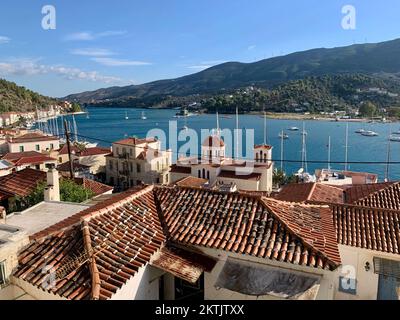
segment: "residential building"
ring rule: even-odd
[[[50,167],[57,165],[57,160],[45,154],[40,153],[35,151],[30,151],[26,152],[7,153],[2,159],[12,164],[16,171],[19,171],[28,168],[30,168],[43,171],[47,171]]]
[[[31,132],[17,137],[9,137],[7,142],[8,146],[8,150],[10,153],[34,151],[39,152],[49,152],[52,150],[58,150],[60,147],[60,142],[59,138],[52,136],[45,135],[39,132]]]
[[[94,177],[92,173],[91,175],[90,168],[90,167],[85,165],[79,164],[78,160],[74,161],[73,162],[73,166],[72,168],[74,177],[84,177],[90,179],[94,179]],[[70,162],[68,161],[57,166],[57,169],[63,177],[70,177],[71,175],[71,171]]]
[[[113,185],[123,190],[139,185],[143,183],[148,184],[169,184],[169,168],[172,163],[172,150],[161,151],[161,142],[154,138],[139,139],[137,138],[128,138],[123,140],[113,143],[112,148],[112,154],[106,156],[106,180],[108,184]]]
[[[287,192],[285,201],[254,194],[220,192],[198,187],[166,186],[142,186],[114,196],[76,213],[63,220],[39,229],[32,230],[29,245],[22,248],[13,260],[19,262],[7,280],[34,299],[84,300],[173,299],[195,298],[211,300],[233,299],[238,300],[313,299],[399,299],[400,234],[398,222],[400,218],[400,182],[379,185],[358,185],[344,190],[340,199],[339,188],[316,183],[300,185],[303,190],[297,189],[303,196],[290,199]],[[328,195],[333,191],[337,194],[333,198]]]
[[[272,147],[268,145],[256,145],[254,148],[253,160],[243,160],[233,159],[226,157],[226,149],[224,141],[217,135],[211,135],[204,140],[201,147],[201,157],[183,157],[179,159],[175,165],[171,166],[170,174],[172,183],[189,176],[197,177],[208,180],[211,187],[247,191],[261,191],[272,192],[273,170],[274,165],[272,161]]]
[[[0,177],[5,176],[9,174],[11,174],[14,169],[14,165],[10,162],[6,160],[0,160]]]
[[[90,168],[90,174],[95,175],[106,172],[106,156],[111,155],[111,149],[109,148],[94,147],[81,149],[76,146],[70,146],[71,154],[71,158],[74,164],[78,164],[86,166]],[[60,164],[62,164],[69,161],[68,151],[68,147],[66,144],[58,151],[57,158]]]
[[[315,173],[318,182],[325,184],[334,185],[348,185],[365,184],[378,183],[378,175],[370,173],[360,172],[345,171],[339,170],[325,169],[320,170],[316,170]]]
[[[0,127],[6,127],[11,125],[14,124],[19,121],[20,117],[19,113],[15,112],[8,112],[0,114]]]

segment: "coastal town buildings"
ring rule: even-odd
[[[226,193],[196,187],[174,186],[142,186],[114,196],[72,215],[65,219],[32,234],[27,245],[20,249],[13,259],[18,262],[7,280],[10,285],[16,285],[33,299],[83,300],[174,299],[197,298],[210,300],[233,299],[269,300],[280,299],[322,300],[343,299],[399,299],[398,268],[400,264],[400,242],[398,225],[394,221],[400,221],[399,202],[400,184],[396,182],[378,185],[356,185],[342,197],[329,198],[330,186],[322,184],[298,185],[305,189],[297,191],[313,196],[290,198],[288,191],[286,201],[243,193]],[[46,264],[54,267],[41,272]],[[61,253],[63,258],[54,263]]]
[[[22,169],[30,168],[43,171],[47,171],[51,167],[55,166],[57,164],[57,160],[45,154],[40,153],[35,151],[30,151],[26,152],[22,152],[8,153],[0,159],[6,161],[12,164],[13,168],[17,171],[24,170]]]
[[[169,168],[172,163],[172,150],[161,151],[161,142],[154,138],[138,139],[140,138],[128,138],[123,140],[112,143],[112,154],[106,156],[106,180],[108,184],[113,185],[123,190],[139,185],[143,183],[148,184],[169,184]]]
[[[316,180],[321,183],[325,184],[334,185],[348,185],[365,184],[378,183],[378,175],[376,174],[362,172],[344,171],[340,170],[324,169],[315,171]]]
[[[207,179],[211,188],[226,188],[234,190],[271,192],[273,185],[272,181],[273,177],[272,146],[266,145],[257,145],[254,147],[253,160],[239,160],[226,157],[226,147],[224,142],[217,134],[207,137],[203,142],[201,148],[201,157],[185,157],[179,158],[176,164],[170,167],[171,183],[190,176],[205,179]]]
[[[90,174],[95,175],[106,172],[106,156],[109,156],[112,152],[110,148],[93,147],[85,148],[80,148],[74,145],[70,146],[71,154],[71,158],[73,162],[74,166],[77,165],[89,167]],[[68,149],[66,143],[60,150],[56,152],[55,156],[57,157],[59,164],[63,164],[69,162]]]
[[[25,152],[31,151],[42,152],[49,152],[52,150],[58,150],[60,147],[60,141],[58,137],[46,135],[40,132],[30,132],[23,135],[16,137],[12,137],[12,136],[7,139],[8,149],[8,153]]]

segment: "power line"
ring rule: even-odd
[[[300,163],[304,162],[308,164],[327,164],[327,160],[308,160],[302,161],[304,160],[276,159],[272,158],[267,161],[277,162],[292,163]],[[354,164],[377,165],[391,165],[400,164],[400,161],[390,161],[392,162],[384,161],[347,161],[347,164]],[[132,145],[130,144],[114,142],[98,138],[90,137],[83,135],[77,134],[78,137],[110,144],[121,146],[132,147]],[[346,161],[330,161],[331,164],[342,164],[340,165],[346,164]],[[246,159],[231,157],[234,159],[245,161]],[[183,153],[176,152],[171,152],[173,154],[179,155]],[[197,156],[201,157],[201,154],[192,154],[192,156]],[[60,137],[65,135],[59,135]]]

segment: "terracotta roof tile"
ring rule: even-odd
[[[41,171],[30,169],[25,169],[6,176],[0,177],[0,191],[10,194],[14,196],[21,196],[23,197],[29,195],[37,186],[41,182],[46,180],[46,173]]]
[[[96,194],[94,195],[100,195],[113,190],[115,188],[104,184],[90,179],[84,178],[75,178],[74,180],[77,184],[81,185],[86,189],[90,190]]]
[[[175,173],[191,174],[191,167],[184,167],[176,165],[172,165],[170,168],[170,172]]]
[[[310,183],[298,184],[295,183],[284,186],[279,193],[275,193],[273,197],[278,200],[292,202],[322,203],[343,203],[344,201],[343,189],[337,187],[319,183]]]
[[[289,204],[275,200],[239,194],[224,194],[208,190],[191,188],[150,186],[126,192],[81,212],[35,235],[33,244],[21,253],[17,270],[14,274],[38,287],[43,264],[52,264],[57,272],[68,266],[68,256],[87,254],[90,258],[78,268],[69,268],[64,280],[59,278],[56,283],[57,293],[75,299],[99,296],[100,299],[108,299],[142,267],[150,262],[153,255],[161,249],[168,242],[191,247],[197,246],[217,249],[316,268],[336,269],[340,262],[332,219],[328,216],[329,208],[313,205]],[[73,284],[89,282],[95,275],[99,275],[99,294],[93,287],[88,294],[87,288]],[[89,233],[87,240],[80,241],[83,225]],[[71,234],[79,244],[73,245],[70,240]],[[88,254],[82,247],[94,248]],[[66,279],[76,279],[73,283]]]
[[[203,187],[207,182],[208,184],[208,180],[200,178],[189,176],[179,180],[174,183],[175,185],[183,187]]]
[[[51,141],[57,141],[60,139],[54,136],[49,136],[38,133],[32,132],[34,133],[28,133],[24,135],[20,136],[16,138],[12,138],[8,141],[11,143],[21,143],[32,142]]]
[[[398,211],[364,207],[351,205],[331,205],[334,223],[336,230],[336,235],[338,243],[345,245],[396,254],[400,254],[400,212]]]

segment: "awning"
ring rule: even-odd
[[[150,262],[151,265],[167,272],[179,278],[194,284],[196,283],[204,271],[211,272],[217,262],[215,260],[203,254],[197,252],[193,252],[174,247],[164,247],[157,253],[154,256]]]
[[[240,261],[228,258],[215,284],[215,288],[222,288],[237,292],[246,295],[257,296],[270,295],[286,299],[297,299],[314,300],[318,293],[321,276],[315,275],[309,275],[305,273],[294,271],[290,271],[285,269],[249,262]]]
[[[385,276],[392,277],[399,279],[400,279],[400,261],[391,260],[375,257],[373,258],[374,268],[374,273]]]

